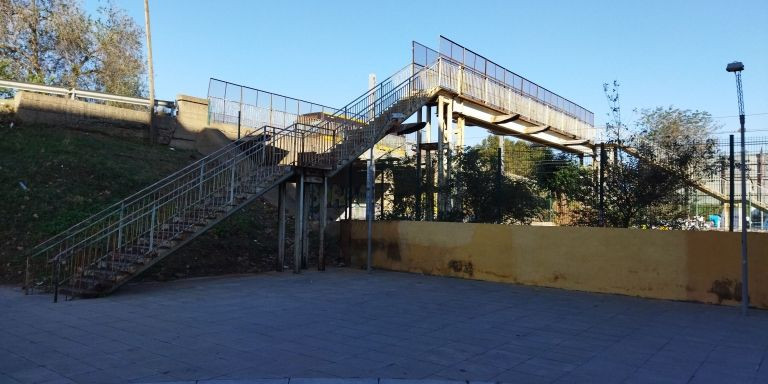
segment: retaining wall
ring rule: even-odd
[[[373,264],[375,268],[435,275],[524,284],[594,292],[623,294],[651,298],[695,301],[708,303],[737,304],[741,298],[740,233],[707,231],[668,231],[572,227],[544,227],[434,222],[375,222],[373,230],[374,247]],[[750,233],[748,238],[750,270],[750,296],[752,305],[768,309],[768,234]],[[343,222],[341,232],[342,253],[353,266],[365,266],[367,245],[366,238],[367,229],[364,221]]]
[[[147,112],[76,100],[61,97],[29,92],[17,92],[14,105],[15,118],[27,124],[43,124],[89,131],[96,131],[118,136],[148,138],[149,133],[148,124],[149,117]]]

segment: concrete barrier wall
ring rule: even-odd
[[[113,135],[130,137],[147,138],[149,133],[148,128],[148,115],[146,111],[135,110],[87,102],[60,97],[28,92],[17,92],[13,109],[17,119],[28,124],[40,124],[53,125],[59,127],[101,132]]]
[[[544,227],[432,222],[375,222],[374,227],[374,268],[502,282],[517,283],[584,291],[621,294],[651,298],[698,301],[708,303],[737,304],[741,299],[740,256],[740,233],[701,231],[667,231],[571,227]],[[750,294],[752,305],[768,309],[768,234],[749,233]],[[362,221],[343,222],[341,241],[344,257],[355,266],[365,266],[366,250],[366,223]]]
[[[199,134],[207,129],[215,129],[221,134],[220,136],[227,140],[235,140],[238,136],[238,129],[236,124],[226,124],[215,122],[209,122],[209,103],[207,99],[194,97],[186,95],[177,95],[177,116],[178,128],[174,133],[171,143],[172,146],[187,149],[197,149],[204,153],[224,144],[217,139],[210,143],[207,137],[202,137],[202,142],[199,142],[200,138]],[[253,128],[241,127],[241,136],[246,134]]]

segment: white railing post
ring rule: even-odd
[[[154,247],[154,239],[155,225],[156,217],[157,205],[156,201],[153,205],[151,213],[150,225],[149,242],[149,252],[150,250],[151,252]]]
[[[234,158],[233,157],[230,167],[230,171],[231,175],[230,180],[230,188],[229,199],[229,203],[232,204],[234,200],[235,182],[235,172],[236,162]]]
[[[206,162],[204,157],[201,162],[199,177],[198,187],[199,195],[199,199],[202,203],[204,197],[203,192],[204,177]]]
[[[116,250],[120,250],[122,243],[123,231],[124,211],[125,205],[124,200],[122,203],[121,201],[121,206],[119,215],[118,232],[117,246]]]

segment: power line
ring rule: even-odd
[[[736,118],[740,116],[738,115],[731,115],[727,116],[719,116],[711,117],[714,119],[733,118]],[[761,112],[759,113],[745,114],[745,116],[751,116],[768,115],[768,112]]]

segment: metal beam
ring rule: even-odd
[[[502,124],[510,122],[512,122],[519,119],[521,115],[517,113],[513,113],[515,114],[507,114],[493,117],[492,122],[492,123],[497,124]]]
[[[391,129],[389,133],[399,135],[403,135],[412,133],[418,131],[422,129],[426,126],[426,122],[418,122],[416,123],[408,123],[402,124],[395,126]]]
[[[526,127],[523,129],[523,133],[526,134],[535,134],[545,132],[550,130],[552,126],[548,126],[544,126]]]
[[[568,146],[572,146],[585,145],[589,143],[589,139],[578,139],[576,140],[567,140],[562,142],[561,145]]]

